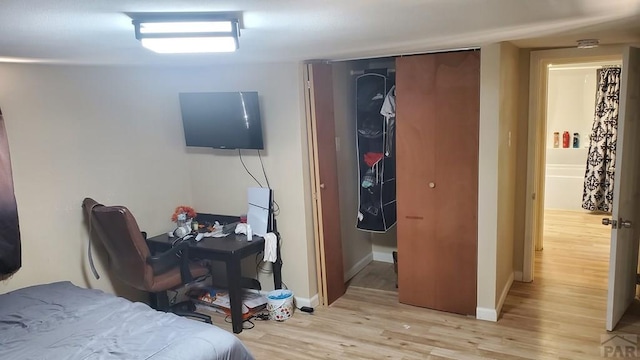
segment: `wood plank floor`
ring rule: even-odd
[[[351,279],[348,284],[349,287],[358,287],[397,292],[396,284],[397,279],[393,263],[389,263],[377,261],[372,261],[362,270]]]
[[[351,286],[345,295],[329,307],[318,307],[313,315],[297,312],[287,322],[257,321],[254,329],[244,331],[238,336],[258,359],[527,359],[600,359],[600,343],[604,330],[608,249],[608,235],[602,238],[604,226],[599,225],[599,217],[578,213],[547,213],[544,251],[536,253],[536,279],[534,283],[514,283],[503,309],[503,315],[497,323],[482,321],[473,318],[400,304],[397,299],[397,293]],[[640,334],[640,307],[636,303],[617,329],[618,333]],[[224,323],[221,317],[214,317],[216,324],[230,330],[230,324]]]
[[[534,279],[536,283],[544,286],[554,284],[577,286],[585,288],[607,290],[610,244],[611,228],[601,224],[601,219],[610,216],[575,211],[545,210],[543,250],[536,252],[536,259]]]

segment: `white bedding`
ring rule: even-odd
[[[253,358],[246,348],[233,334],[212,325],[166,313],[159,312],[142,303],[135,303],[100,291],[80,288],[67,281],[20,289],[0,296],[0,359],[148,359],[152,360],[177,359],[210,360],[248,360]]]

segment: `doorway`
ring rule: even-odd
[[[545,256],[543,251],[545,222],[545,170],[547,151],[547,141],[554,131],[547,128],[547,107],[546,100],[549,69],[552,65],[562,65],[603,61],[608,62],[622,59],[623,71],[618,70],[619,106],[615,106],[615,115],[607,119],[616,125],[621,135],[608,147],[614,149],[615,177],[605,183],[611,183],[610,205],[602,210],[610,210],[613,216],[602,220],[602,224],[610,225],[610,263],[606,266],[608,274],[606,296],[601,296],[606,310],[606,329],[612,330],[633,301],[638,255],[638,239],[632,224],[638,217],[635,195],[637,191],[638,153],[636,145],[640,130],[637,119],[638,105],[633,99],[640,87],[637,74],[640,70],[640,55],[638,49],[631,47],[607,47],[591,51],[568,49],[533,52],[531,58],[528,174],[527,189],[531,195],[527,202],[523,280],[532,281],[537,274],[536,267],[540,262],[538,258]],[[594,155],[602,156],[591,148],[586,166],[588,176]],[[596,227],[598,218],[592,216],[591,219],[578,219],[584,229],[594,219]],[[590,192],[585,190],[584,205],[590,210],[601,210],[587,206]],[[567,237],[566,231],[570,228],[566,223],[560,226],[565,232],[562,237]],[[575,254],[580,250],[574,246],[569,252]],[[592,263],[587,255],[584,267]],[[579,244],[584,246],[587,239],[581,238]],[[561,273],[560,278],[567,279],[566,273]],[[544,277],[533,286],[544,283]],[[585,286],[593,286],[592,282],[587,281]],[[565,148],[569,133],[565,135]],[[570,302],[580,300],[571,298]],[[563,154],[568,157],[569,152]]]
[[[583,193],[585,181],[585,173],[596,106],[595,102],[598,83],[598,74],[604,68],[621,65],[621,59],[607,61],[553,64],[549,65],[547,73],[546,110],[546,123],[544,180],[545,186],[543,197],[544,210],[542,237],[535,255],[535,277],[546,284],[552,284],[592,288],[606,291],[609,260],[610,229],[601,224],[601,219],[612,215],[605,211],[592,211],[583,207]]]
[[[532,52],[531,57],[530,83],[528,160],[527,169],[528,175],[526,192],[531,195],[526,200],[524,263],[522,279],[526,283],[534,280],[535,260],[536,253],[544,249],[544,238],[545,209],[553,209],[581,211],[582,188],[586,161],[586,150],[583,146],[588,145],[590,130],[593,118],[591,111],[595,103],[595,89],[591,90],[585,82],[593,83],[594,79],[583,77],[581,85],[575,78],[583,76],[593,68],[593,72],[604,64],[621,64],[622,47],[604,47],[592,49],[563,49]],[[580,104],[580,120],[565,120],[569,111],[573,117],[574,111],[564,104],[554,104],[547,101],[549,97],[557,98],[560,92],[571,93],[573,98]],[[568,148],[563,148],[563,135],[566,130],[569,134]],[[578,148],[573,148],[574,133],[578,133]],[[558,148],[554,147],[554,132],[558,132]],[[593,92],[592,105],[586,98]],[[553,89],[549,88],[550,74],[554,74],[551,78]],[[577,89],[582,92],[581,96],[576,95]],[[576,70],[570,74],[571,68]],[[564,84],[564,88],[557,86]],[[592,118],[585,119],[586,115]]]

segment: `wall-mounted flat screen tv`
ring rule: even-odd
[[[264,149],[258,95],[256,91],[242,92],[204,92],[180,93],[179,95],[186,145],[196,147],[206,147],[224,149]]]

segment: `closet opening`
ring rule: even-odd
[[[347,61],[333,63],[334,111],[336,131],[336,145],[340,186],[340,205],[345,282],[350,286],[397,292],[397,270],[394,266],[394,254],[397,254],[396,210],[395,107],[395,57]]]
[[[317,263],[320,303],[329,305],[346,291],[347,287],[374,289],[395,292],[400,303],[463,314],[474,315],[476,310],[478,180],[480,53],[476,49],[409,56],[334,62],[313,62],[306,65],[308,128],[316,238]],[[455,216],[470,220],[461,224]]]

